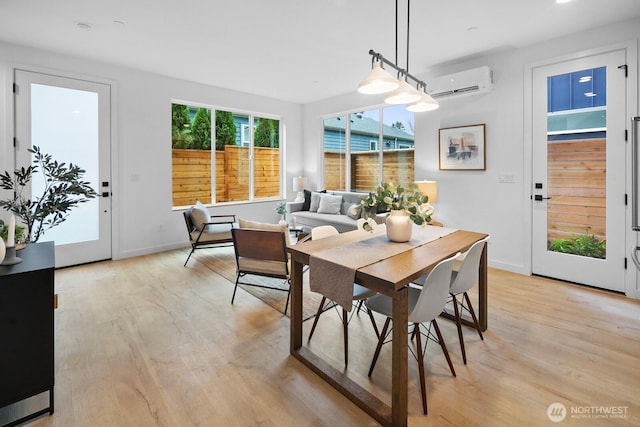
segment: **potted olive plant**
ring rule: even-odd
[[[27,242],[37,242],[45,231],[65,221],[73,208],[96,197],[97,193],[90,187],[88,182],[83,181],[85,170],[76,165],[63,163],[53,160],[52,155],[42,153],[39,147],[35,146],[29,150],[33,155],[33,164],[26,168],[16,169],[13,174],[5,171],[0,177],[0,188],[7,190],[14,195],[12,199],[0,200],[0,206],[18,217],[27,230],[23,240]],[[43,178],[44,188],[40,196],[31,196],[26,188],[34,176]]]
[[[375,192],[370,192],[368,196],[361,200],[364,212],[364,218],[374,217],[378,213],[389,212],[390,214],[387,219],[387,234],[390,240],[398,242],[404,242],[409,240],[411,236],[411,222],[421,226],[428,224],[431,220],[433,209],[428,203],[428,196],[421,192],[415,184],[412,184],[406,188],[401,185],[396,185],[391,182],[385,182],[378,186]]]

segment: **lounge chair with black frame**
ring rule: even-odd
[[[235,215],[209,215],[208,210],[202,205],[197,204],[187,209],[183,214],[188,234],[191,250],[184,264],[186,266],[191,256],[196,249],[201,249],[232,245],[231,229],[234,228],[236,220]]]
[[[270,289],[287,292],[287,297],[283,313],[286,315],[289,303],[290,291],[290,270],[285,235],[284,231],[244,228],[233,228],[231,232],[234,246],[237,270],[235,285],[231,301],[233,305],[238,285],[244,285]],[[240,281],[246,277],[251,275],[280,279],[286,282],[286,286],[282,288],[249,281]]]

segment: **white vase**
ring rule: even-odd
[[[280,216],[279,225],[284,225],[288,223],[286,222],[284,214],[281,214]]]
[[[6,247],[3,239],[1,237],[0,240],[0,263],[3,261],[6,253]]]
[[[403,210],[392,210],[386,221],[386,229],[389,240],[396,242],[406,242],[411,239],[412,227],[412,222],[407,212]]]

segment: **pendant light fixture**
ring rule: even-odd
[[[407,111],[417,112],[430,111],[439,107],[437,101],[430,96],[426,90],[426,83],[418,79],[408,72],[409,66],[409,34],[410,12],[410,0],[407,0],[407,17],[406,70],[397,65],[398,59],[398,0],[396,0],[396,62],[394,63],[384,58],[381,54],[370,49],[369,53],[372,57],[372,69],[358,86],[358,92],[366,94],[377,94],[390,93],[385,99],[386,103],[395,105],[404,104],[408,104]],[[396,79],[382,67],[384,63],[396,71],[398,76]],[[413,80],[416,84],[416,89],[409,83],[409,79]]]
[[[358,86],[358,92],[365,94],[380,94],[392,91],[398,88],[399,86],[398,80],[395,78],[388,72],[382,68],[382,61],[377,60],[375,56],[372,59],[372,69],[362,82]]]

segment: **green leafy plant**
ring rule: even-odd
[[[584,234],[569,238],[558,239],[548,242],[548,250],[558,252],[578,255],[595,258],[606,259],[606,240],[599,240],[596,236],[588,234],[588,230]]]
[[[276,212],[277,213],[281,215],[285,214],[286,212],[286,205],[284,202],[280,202],[276,204],[274,208]]]
[[[400,185],[395,185],[391,182],[385,182],[378,186],[375,192],[370,192],[368,196],[361,200],[364,212],[364,218],[367,219],[376,215],[377,213],[388,212],[392,210],[402,210],[406,211],[413,222],[418,225],[425,225],[430,222],[433,209],[428,203],[428,196],[421,192],[415,184],[412,184],[406,189]]]
[[[16,242],[23,242],[25,228],[19,225],[15,225],[15,233],[14,237]],[[6,241],[8,237],[8,231],[9,227],[7,223],[6,225],[1,219],[0,221],[0,238],[6,242]]]
[[[5,200],[0,200],[0,206],[16,215],[26,227],[26,242],[37,242],[45,231],[65,221],[73,208],[96,197],[97,193],[90,187],[88,182],[82,180],[85,170],[76,165],[63,163],[53,160],[51,155],[42,153],[39,147],[35,146],[27,151],[33,154],[33,164],[27,168],[23,167],[14,171],[13,176],[7,171],[0,175],[0,188],[8,190],[14,195],[13,199]],[[44,186],[41,196],[31,199],[27,187],[34,175],[43,178]]]

